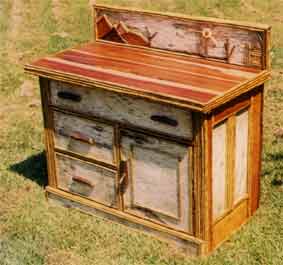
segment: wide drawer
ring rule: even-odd
[[[77,153],[81,155],[86,156],[108,163],[115,164],[115,154],[113,145],[114,137],[114,128],[110,125],[106,124],[96,121],[92,121],[74,116],[54,111],[54,137],[55,147],[65,150]]]
[[[56,81],[50,81],[51,91],[51,104],[55,106],[67,109],[73,111],[83,113],[113,121],[117,121],[126,125],[130,125],[166,134],[188,139],[192,139],[192,116],[190,111],[163,104],[157,103],[134,97],[97,88],[87,88],[78,86]]]
[[[116,172],[101,166],[93,164],[63,155],[56,153],[56,160],[57,184],[60,189],[86,197],[95,201],[112,207],[116,207],[117,202],[116,195]]]

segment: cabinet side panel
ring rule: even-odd
[[[215,220],[225,212],[226,206],[226,130],[226,123],[222,123],[213,128],[212,145],[212,179],[213,201],[213,219]]]

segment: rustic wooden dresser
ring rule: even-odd
[[[46,190],[49,199],[116,221],[176,243],[192,255],[207,255],[251,217],[258,207],[262,140],[262,118],[264,82],[270,78],[269,52],[270,48],[270,27],[265,25],[248,24],[205,18],[196,18],[94,5],[95,41],[46,57],[26,66],[26,71],[39,76],[43,109],[49,181]]]

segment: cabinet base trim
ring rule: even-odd
[[[135,230],[148,234],[152,235],[160,240],[168,242],[172,244],[186,252],[186,254],[193,256],[201,256],[207,254],[207,245],[205,241],[201,240],[180,232],[172,230],[157,224],[154,224],[146,220],[135,217],[127,214],[118,210],[107,207],[88,200],[79,196],[74,195],[52,187],[47,186],[46,190],[47,198],[52,202],[66,207],[78,209],[86,213],[100,217],[121,224],[125,225]]]

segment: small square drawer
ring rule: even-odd
[[[63,155],[56,153],[56,168],[57,182],[58,188],[81,196],[86,197],[95,201],[112,207],[116,207],[117,202],[116,193],[116,172],[101,166],[82,161],[68,156]]]
[[[115,164],[115,154],[113,146],[114,136],[114,128],[110,125],[106,124],[96,121],[92,121],[67,114],[55,111],[54,114],[54,135],[55,147],[72,152],[98,160],[111,164]]]
[[[192,139],[193,134],[192,123],[192,115],[191,111],[178,108],[174,106],[162,104],[144,99],[130,96],[109,91],[96,87],[88,88],[56,81],[52,81],[50,84],[51,90],[51,104],[55,106],[75,112],[82,113],[96,117],[103,118],[114,122],[118,122],[126,126],[128,125],[138,127],[149,130],[172,136],[176,136],[185,139]]]

